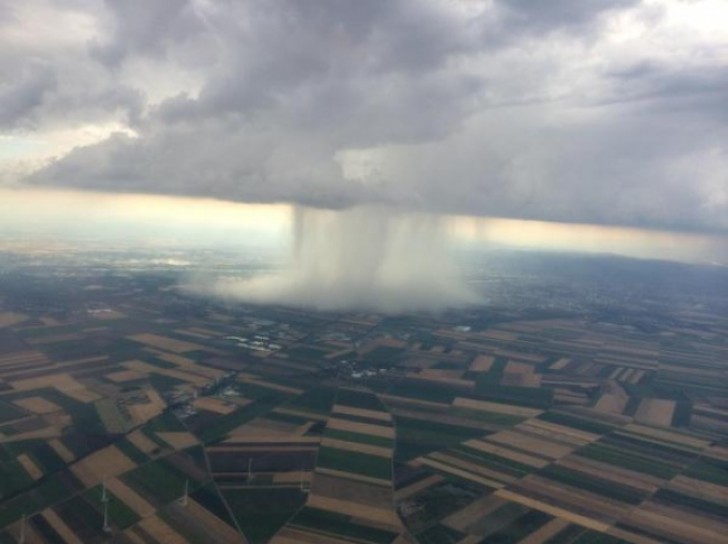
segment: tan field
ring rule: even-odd
[[[621,539],[634,544],[664,544],[661,540],[654,539],[634,532],[629,530],[614,526],[607,531],[607,534]]]
[[[19,364],[25,364],[29,365],[33,363],[44,363],[49,362],[48,358],[42,353],[38,351],[25,351],[21,352],[16,352],[0,357],[0,366],[7,366]]]
[[[578,456],[570,456],[559,461],[558,465],[612,481],[618,483],[651,492],[656,491],[659,486],[663,483],[663,479],[657,477],[608,464]]]
[[[20,323],[26,320],[27,316],[23,314],[18,313],[6,312],[0,312],[0,328],[7,327]]]
[[[43,475],[42,471],[29,456],[28,454],[22,454],[16,458],[17,460],[30,476],[35,480],[40,479]]]
[[[43,511],[42,516],[48,523],[58,534],[62,538],[64,542],[74,543],[77,542],[81,542],[81,540],[60,517],[55,511],[49,508]]]
[[[551,462],[542,458],[518,452],[498,444],[492,443],[485,440],[474,439],[465,442],[464,444],[475,449],[485,452],[491,453],[537,468],[542,468]]]
[[[46,414],[61,410],[61,407],[50,401],[49,401],[42,397],[37,396],[35,397],[28,397],[14,401],[14,404],[23,408],[36,414]]]
[[[333,413],[340,413],[349,415],[358,416],[385,421],[391,421],[391,415],[387,412],[364,409],[350,407],[345,405],[336,404],[333,409]]]
[[[487,467],[487,465],[475,462],[469,462],[450,455],[444,452],[434,452],[427,455],[427,459],[432,459],[463,470],[486,477],[505,484],[516,480],[516,478],[510,475],[502,473]]]
[[[488,330],[481,333],[480,336],[493,339],[500,340],[504,340],[509,341],[517,339],[517,335],[510,332],[495,330]]]
[[[557,518],[550,521],[543,526],[520,541],[519,544],[543,544],[557,534],[567,526],[568,522],[562,519]]]
[[[146,517],[152,515],[155,511],[155,507],[123,482],[117,478],[111,478],[106,480],[106,485],[109,490],[124,503],[141,517]]]
[[[534,417],[542,413],[544,410],[514,406],[493,402],[476,400],[467,398],[457,397],[453,402],[453,406],[467,408],[489,412],[513,415],[527,417]]]
[[[541,384],[541,376],[536,374],[528,373],[511,373],[509,372],[503,375],[501,382],[502,385],[510,385],[524,387],[539,387]]]
[[[489,355],[478,355],[470,365],[470,370],[477,371],[489,371],[496,357]]]
[[[519,488],[528,493],[532,493],[538,496],[547,496],[554,503],[559,504],[573,511],[582,513],[602,522],[606,519],[617,519],[629,511],[631,505],[608,498],[537,475],[532,474],[519,481]]]
[[[677,430],[659,429],[637,424],[629,424],[622,428],[630,432],[652,437],[662,441],[670,442],[691,448],[704,449],[711,443],[707,440],[681,433]],[[726,450],[726,459],[728,459],[728,450]]]
[[[504,489],[501,489],[494,492],[499,496],[504,499],[521,504],[528,507],[537,509],[556,517],[599,531],[604,531],[608,529],[610,525],[606,523],[575,513],[563,508],[555,506],[552,504],[535,499]]]
[[[182,353],[190,351],[194,351],[204,349],[201,345],[185,341],[178,340],[150,333],[143,333],[130,336],[129,339],[154,347],[175,353]]]
[[[321,445],[344,450],[369,454],[381,457],[388,458],[392,458],[392,450],[389,448],[365,444],[358,442],[352,442],[329,438],[323,438],[321,444]]]
[[[105,478],[110,478],[119,475],[136,467],[135,463],[125,455],[115,446],[111,445],[88,456],[77,463],[71,466],[71,471],[88,487],[92,487],[98,484]]]
[[[571,361],[571,359],[567,358],[562,358],[550,365],[549,369],[552,370],[560,370],[567,366]]]
[[[639,406],[635,415],[635,420],[640,423],[645,423],[660,426],[670,427],[676,404],[674,400],[649,398],[641,401]]]
[[[211,542],[238,543],[246,542],[238,532],[193,499],[189,499],[186,506],[175,506],[178,508],[184,508],[185,514],[190,516],[203,526],[207,535]]]
[[[61,442],[57,439],[49,440],[49,444],[58,455],[67,463],[71,463],[75,459],[75,455]]]
[[[136,404],[128,406],[129,412],[135,424],[142,424],[161,413],[165,409],[166,404],[156,390],[149,388],[144,391],[149,402],[144,404]]]
[[[197,408],[225,415],[230,413],[236,409],[237,405],[231,405],[219,399],[211,397],[199,397],[193,401],[193,405]]]
[[[574,448],[570,446],[553,442],[523,433],[514,431],[504,431],[487,437],[489,442],[496,442],[506,446],[528,451],[554,459],[562,457],[570,453]]]
[[[629,399],[625,396],[620,396],[612,394],[603,394],[597,403],[594,407],[594,409],[602,412],[615,413],[622,413]]]
[[[348,431],[389,438],[394,438],[394,429],[390,427],[381,426],[338,419],[332,417],[328,423],[328,427],[332,429]]]
[[[112,381],[119,383],[141,379],[145,377],[145,374],[138,372],[134,370],[125,370],[127,371],[122,371],[110,373],[105,375],[106,378]]]
[[[311,472],[299,471],[291,471],[287,472],[278,472],[273,475],[273,484],[293,484],[297,485],[302,482],[309,485],[312,480],[313,475]]]
[[[458,468],[431,458],[419,458],[418,462],[444,472],[452,474],[463,478],[489,487],[498,488],[503,487],[504,484],[498,481],[475,474],[463,469]]]
[[[181,535],[174,530],[157,516],[144,518],[139,524],[139,526],[152,536],[156,541],[165,543],[166,544],[187,544],[188,541]]]
[[[158,432],[157,435],[175,449],[182,449],[199,444],[197,438],[189,432]]]
[[[204,383],[208,381],[207,377],[194,374],[190,372],[171,369],[163,369],[142,361],[136,360],[132,360],[121,364],[128,369],[136,371],[143,374],[147,374],[154,373],[167,376],[188,382],[200,384]]]
[[[268,381],[258,378],[244,378],[237,380],[244,383],[249,383],[253,385],[257,385],[262,386],[266,388],[284,392],[294,394],[299,394],[304,393],[302,389],[295,388],[281,385]]]
[[[69,334],[53,335],[43,336],[36,338],[25,340],[30,345],[42,345],[60,342],[75,340],[83,340],[85,336],[75,333],[67,333]]]
[[[327,536],[320,533],[310,533],[303,530],[290,527],[285,527],[270,540],[270,544],[351,544],[351,540],[342,540],[331,536]]]
[[[312,484],[311,492],[315,495],[346,501],[379,508],[392,504],[392,492],[391,488],[359,481],[353,481],[347,478],[343,478],[336,476],[325,474],[321,472],[316,472]]]
[[[463,380],[462,377],[464,370],[431,369],[422,369],[418,374],[419,377],[430,380],[439,380],[445,383],[450,383],[454,385],[460,385],[469,386],[473,383],[468,380]]]
[[[347,515],[379,524],[399,529],[401,524],[396,512],[392,509],[367,506],[358,503],[312,494],[310,494],[307,502],[307,506],[323,509]]]
[[[81,402],[89,403],[103,398],[98,394],[88,389],[82,384],[77,381],[69,374],[54,374],[38,377],[19,380],[11,382],[12,387],[19,391],[24,391],[48,387],[52,387],[73,398]]]
[[[474,501],[462,509],[457,511],[443,519],[442,523],[447,526],[462,532],[468,532],[468,528],[480,519],[485,517],[499,508],[507,504],[507,501],[494,494],[482,497]]]
[[[631,511],[625,520],[625,522],[652,533],[674,539],[678,539],[682,542],[693,544],[700,544],[724,542],[726,525],[719,521],[713,521],[707,518],[690,515],[684,510],[675,509],[648,504]]]
[[[71,397],[80,402],[86,403],[90,403],[94,402],[103,398],[101,395],[84,387],[83,388],[75,389],[63,390],[63,393],[70,397]]]
[[[11,436],[0,436],[0,443],[16,442],[19,441],[35,439],[49,439],[59,437],[62,433],[62,428],[56,427],[47,427],[41,429],[15,434]]]
[[[443,481],[443,478],[438,475],[434,474],[430,476],[400,489],[395,492],[395,499],[399,501],[403,500],[429,487],[437,484]]]
[[[539,420],[529,420],[517,426],[517,429],[542,436],[553,441],[558,441],[578,447],[588,444],[600,438],[600,435],[545,421]]]
[[[230,434],[233,435],[244,435],[248,433],[255,435],[284,435],[288,436],[293,435],[298,427],[296,424],[262,418],[258,418],[234,429]]]
[[[177,354],[169,353],[153,349],[148,349],[154,354],[161,359],[174,364],[181,366],[188,366],[197,364],[193,360],[182,356]]]
[[[320,474],[337,477],[354,481],[362,482],[385,487],[386,488],[391,489],[391,481],[383,479],[371,477],[354,473],[352,473],[320,467],[318,467],[314,470],[316,475]]]
[[[226,446],[233,446],[244,443],[269,442],[276,442],[293,443],[303,445],[317,446],[320,441],[320,438],[316,436],[280,436],[270,437],[263,435],[246,435],[242,436],[231,436],[217,446],[211,446],[212,449],[224,448]]]
[[[706,500],[721,503],[728,503],[728,487],[691,478],[686,476],[680,475],[670,481],[669,488],[675,490]]]
[[[140,430],[137,430],[126,436],[131,443],[144,453],[148,454],[155,450],[159,448],[159,445],[143,434]]]

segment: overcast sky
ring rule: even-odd
[[[0,187],[45,185],[106,191],[190,195],[248,202],[291,202],[330,207],[386,201],[429,211],[532,219],[726,232],[728,219],[728,3],[724,0],[306,0],[107,0],[0,0]]]

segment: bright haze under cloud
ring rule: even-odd
[[[388,208],[357,207],[342,211],[327,211],[299,208],[294,209],[292,260],[282,272],[265,276],[198,281],[187,287],[190,291],[222,298],[257,303],[269,303],[312,307],[325,310],[357,309],[390,312],[426,310],[435,311],[477,302],[478,297],[464,285],[450,261],[445,237],[447,233],[442,218],[424,214],[404,214]]]
[[[387,206],[435,214],[464,214],[546,221],[726,233],[728,220],[728,4],[723,0],[549,0],[310,0],[230,1],[190,0],[29,0],[0,3],[0,186],[68,188],[109,192],[165,194],[259,203],[283,202],[326,209]],[[395,237],[399,226],[383,233]]]

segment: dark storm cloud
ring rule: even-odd
[[[588,2],[581,0],[551,0],[547,2],[535,2],[531,0],[496,0],[496,4],[506,13],[506,20],[509,30],[520,29],[528,29],[534,32],[549,32],[565,28],[576,27],[590,23],[597,19],[606,12],[622,9],[638,4],[640,0],[592,0]]]
[[[37,63],[28,65],[21,70],[18,79],[11,81],[0,82],[0,124],[0,128],[12,128],[20,124],[31,122],[34,112],[43,102],[47,94],[56,88],[57,82],[54,72],[49,66]]]
[[[110,67],[116,67],[130,55],[139,54],[158,56],[163,56],[167,48],[179,42],[185,41],[189,35],[201,31],[204,26],[193,10],[192,2],[185,0],[155,0],[151,2],[143,0],[130,0],[120,1],[106,0],[105,5],[112,12],[110,36],[100,41],[94,40],[90,47],[91,54]]]
[[[167,0],[150,3],[138,1],[93,4],[99,29],[82,50],[52,61],[69,68],[73,82],[94,76],[90,91],[82,91],[59,75],[59,90],[40,93],[47,115],[64,108],[76,118],[114,111],[137,135],[115,134],[95,145],[77,148],[31,176],[27,182],[109,190],[201,195],[248,201],[287,201],[330,207],[389,201],[432,210],[559,220],[717,229],[727,228],[725,174],[728,167],[724,57],[716,52],[711,41],[675,44],[668,55],[663,45],[626,37],[642,28],[666,29],[667,2],[644,5],[634,0],[528,2],[523,0],[428,2],[409,0],[291,0],[209,2],[205,0]],[[37,98],[16,106],[15,120],[41,107]],[[88,98],[89,109],[72,100],[74,89]]]

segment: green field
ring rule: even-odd
[[[336,448],[321,446],[319,450],[317,461],[317,466],[337,470],[359,474],[375,478],[390,480],[392,475],[392,459],[347,450],[343,450]]]

